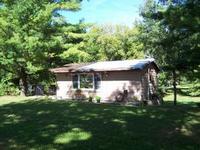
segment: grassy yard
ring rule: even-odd
[[[14,149],[19,150],[27,149],[38,150],[52,150],[56,149],[60,150],[64,149],[73,150],[128,150],[132,149],[137,150],[162,150],[200,150],[200,108],[196,107],[193,103],[181,104],[175,107],[171,105],[165,105],[157,107],[133,107],[117,106],[104,104],[100,105],[87,103],[83,103],[59,101],[42,100],[34,99],[25,99],[22,97],[13,98],[9,97],[2,97],[0,100],[0,150]]]
[[[196,97],[188,96],[179,95],[178,94],[177,99],[178,104],[188,104],[195,103],[199,102],[200,104],[200,97]],[[164,99],[165,102],[173,102],[173,95],[171,94],[169,94],[165,96]]]

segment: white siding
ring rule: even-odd
[[[140,73],[137,71],[122,71],[118,72],[109,72],[103,75],[103,79],[101,84],[101,88],[98,90],[97,94],[98,94],[105,100],[109,100],[114,101],[116,96],[121,92],[122,94],[126,89],[128,92],[128,98],[130,99],[134,96],[138,97],[139,101],[141,98],[141,82]]]
[[[71,76],[70,74],[58,74],[56,75],[57,81],[57,90],[56,95],[58,99],[69,99],[71,98],[71,94],[69,93],[72,89],[72,85]]]
[[[130,99],[134,97],[132,96],[136,96],[140,101],[142,92],[141,87],[141,77],[142,75],[140,71],[118,71],[114,72],[101,72],[102,78],[101,84],[99,89],[95,91],[93,90],[84,90],[82,91],[85,96],[88,97],[89,93],[90,92],[94,92],[94,93],[102,98],[102,100],[107,101],[107,100],[114,101],[116,96],[120,93],[119,92],[123,93],[124,89],[128,91],[128,98]],[[72,99],[75,91],[72,87],[72,78],[71,74],[58,74],[56,75],[57,79],[57,97],[61,99]]]

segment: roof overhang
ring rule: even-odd
[[[161,71],[160,70],[156,63],[154,59],[135,59],[137,60],[133,60],[115,61],[106,61],[89,63],[73,64],[67,64],[61,67],[50,69],[50,71],[56,74],[64,73],[87,72],[99,72],[116,71],[123,71],[138,70],[142,70],[147,66],[151,64],[153,64],[155,67],[157,72]]]

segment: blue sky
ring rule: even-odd
[[[144,0],[92,0],[86,1],[88,0],[84,0],[81,4],[81,10],[77,12],[62,12],[62,13],[70,23],[75,23],[79,22],[79,20],[84,18],[85,22],[89,23],[106,24],[120,24],[125,25],[132,26],[135,19],[139,19],[139,10],[140,6],[144,3]]]

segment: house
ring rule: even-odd
[[[55,73],[57,82],[57,98],[64,99],[82,99],[87,98],[90,96],[100,96],[103,102],[110,101],[112,102],[117,101],[148,101],[152,101],[155,97],[157,93],[157,76],[159,69],[154,60],[155,59],[137,59],[135,60],[109,61],[103,61],[91,63],[73,64],[67,64],[62,67],[51,69],[51,72]]]

